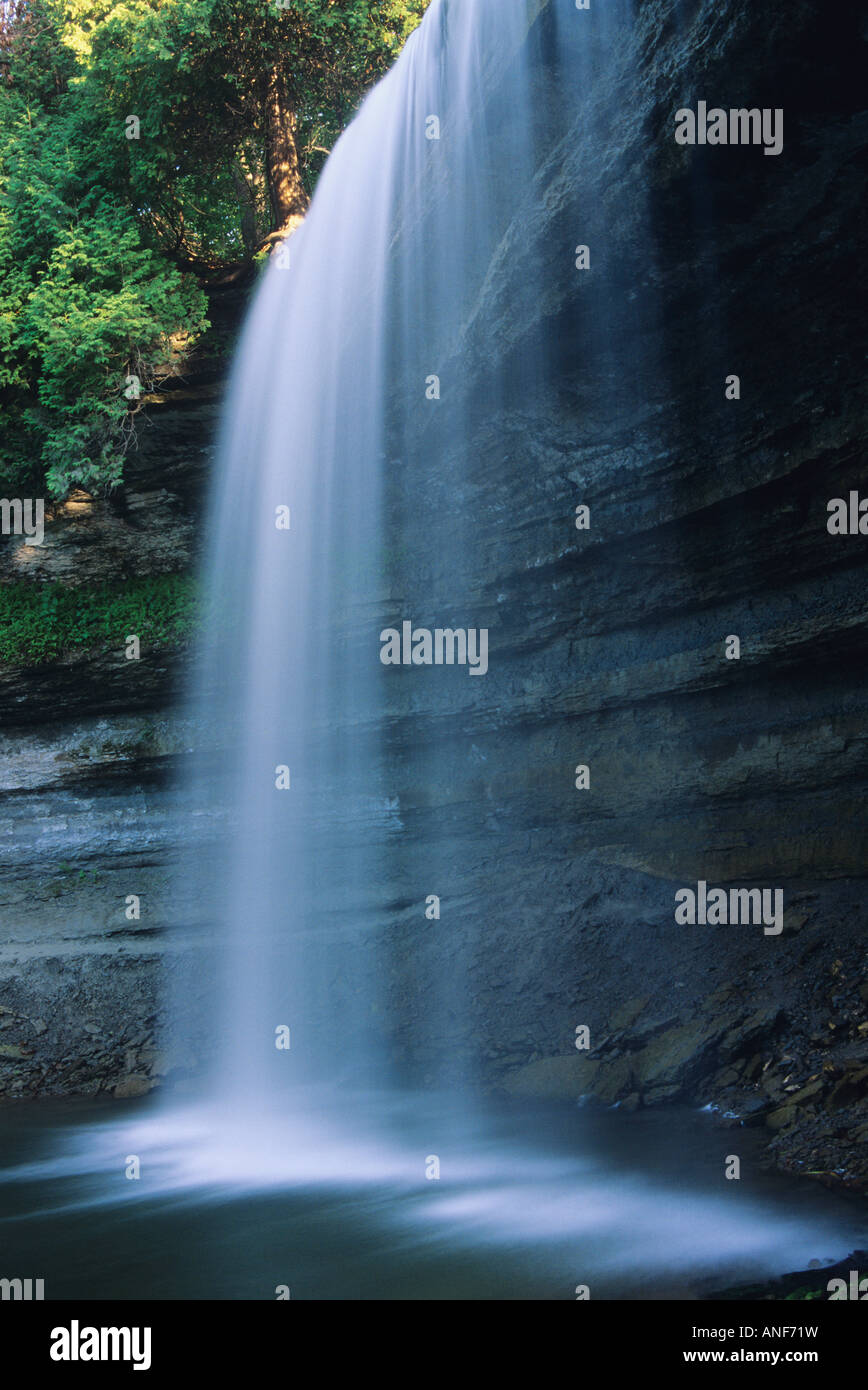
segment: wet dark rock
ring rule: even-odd
[[[115,1099],[126,1099],[137,1098],[147,1094],[151,1088],[151,1082],[147,1076],[134,1074],[123,1076],[114,1088],[113,1093]]]
[[[704,1297],[713,1301],[723,1300],[736,1301],[779,1300],[829,1300],[829,1284],[832,1279],[843,1279],[846,1287],[851,1285],[852,1271],[856,1270],[861,1275],[868,1266],[868,1251],[855,1250],[843,1260],[836,1262],[818,1259],[811,1260],[805,1270],[791,1273],[763,1284],[742,1285],[732,1289],[725,1290],[709,1288]]]

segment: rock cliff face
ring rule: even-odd
[[[377,930],[395,961],[383,1003],[390,1043],[415,1081],[478,1063],[492,1087],[635,1106],[678,1100],[719,1106],[722,1114],[765,1126],[778,1163],[858,1186],[865,1181],[868,978],[864,957],[865,779],[865,537],[829,535],[827,501],[867,488],[861,454],[866,428],[858,307],[866,260],[861,206],[868,139],[858,80],[868,28],[857,7],[832,19],[813,3],[640,3],[606,91],[593,81],[569,103],[555,68],[576,9],[552,0],[528,35],[538,102],[536,184],[516,192],[459,335],[439,348],[439,372],[454,390],[449,405],[396,447],[389,472],[388,529],[394,552],[382,620],[489,628],[489,675],[443,672],[445,682],[385,681],[384,731],[402,829],[383,886]],[[170,1067],[153,1042],[161,964],[204,927],[167,884],[183,836],[208,832],[169,793],[170,773],[204,737],[177,709],[184,653],[151,653],[132,679],[120,651],[0,676],[5,752],[0,907],[0,1087],[6,1093],[148,1087]],[[27,573],[83,581],[186,568],[195,555],[220,380],[210,365],[153,407],[120,508],[84,501],[57,519]],[[699,103],[784,110],[784,150],[678,146],[674,113]],[[678,924],[675,893],[699,885],[782,890],[784,926]],[[460,512],[468,533],[462,566],[448,564],[436,541]],[[449,1006],[433,1007],[424,983],[448,970],[457,983]],[[497,89],[490,102],[508,141],[511,115]],[[509,390],[493,395],[488,368],[507,366]],[[441,922],[425,922],[425,894],[442,896]],[[126,894],[142,896],[142,919],[125,919]],[[576,243],[590,247],[590,270],[576,270]],[[4,559],[4,579],[25,566],[13,552]],[[590,529],[575,529],[578,505],[590,508]],[[725,397],[728,376],[740,377],[740,399]],[[591,770],[588,790],[575,788],[577,766]],[[740,638],[740,660],[726,658],[730,637]]]
[[[0,1095],[91,1094],[107,1089],[130,1095],[149,1089],[167,1070],[155,1036],[168,959],[186,946],[197,924],[196,903],[184,898],[178,855],[203,819],[176,794],[178,767],[207,742],[207,731],[192,725],[183,697],[189,680],[190,645],[144,646],[139,662],[126,660],[123,632],[116,632],[95,650],[73,650],[56,662],[0,667],[3,757],[0,862]],[[206,491],[228,361],[223,346],[239,327],[248,292],[229,288],[211,294],[211,332],[182,375],[167,376],[139,419],[138,447],[128,460],[123,491],[105,500],[77,493],[50,514],[42,548],[12,538],[0,556],[1,582],[64,583],[83,593],[146,576],[183,573],[195,566],[200,552]],[[140,899],[138,917],[128,903],[131,894]]]
[[[438,838],[445,921],[456,921],[466,995],[441,1049],[458,1057],[479,1038],[510,1090],[595,1096],[629,1106],[682,1098],[769,1125],[782,1164],[864,1182],[868,1061],[868,985],[864,965],[865,749],[860,661],[865,639],[864,537],[829,535],[827,501],[864,488],[865,395],[858,382],[858,299],[865,261],[856,211],[864,190],[866,123],[852,66],[867,33],[856,13],[833,23],[810,5],[641,5],[612,90],[592,87],[575,112],[548,110],[538,176],[503,235],[455,357],[438,368],[463,400],[427,424],[395,469],[394,525],[408,553],[388,606],[426,627],[463,612],[491,631],[490,674],[450,683],[448,708],[414,684],[412,705],[395,693],[391,727],[404,823],[423,844]],[[674,112],[699,103],[783,109],[785,152],[768,158],[757,148],[680,148],[673,138]],[[699,884],[781,888],[787,908],[779,937],[747,925],[677,925],[675,892]],[[464,571],[447,573],[437,558],[438,516],[472,515]],[[539,92],[558,90],[547,68],[548,30],[566,11],[552,6],[537,27]],[[393,928],[408,955],[438,947],[420,944],[415,903]],[[498,401],[485,374],[491,361],[514,364],[510,388]],[[577,273],[571,252],[577,242],[589,246],[591,270]],[[570,1049],[579,1025],[590,1027],[591,1052]],[[546,354],[544,381],[527,374],[537,352]],[[573,528],[579,504],[590,507],[590,530]],[[574,768],[590,768],[590,790],[575,789]],[[416,999],[407,1008],[407,1035],[418,1036]],[[725,398],[729,375],[740,377],[740,400]],[[726,659],[729,637],[740,637],[741,660]],[[449,423],[471,421],[470,445]],[[419,1065],[438,1046],[426,1036]]]

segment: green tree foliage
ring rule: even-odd
[[[110,487],[119,481],[135,400],[127,398],[128,379],[135,374],[144,385],[184,339],[205,327],[205,297],[194,279],[169,262],[153,242],[125,188],[102,178],[95,154],[100,148],[99,122],[78,84],[76,56],[66,46],[62,5],[47,2],[5,7],[2,53],[6,79],[0,87],[0,476],[6,491],[46,486],[53,497],[63,496],[71,486]]]
[[[250,262],[300,221],[327,152],[366,92],[390,65],[427,6],[428,0],[14,0],[0,2],[0,487],[7,491],[45,485],[55,498],[77,485],[92,491],[119,483],[136,405],[134,376],[146,391],[155,375],[179,358],[207,325],[204,286],[210,277]]]

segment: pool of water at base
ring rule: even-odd
[[[334,1096],[325,1108],[309,1098],[279,1121],[217,1114],[207,1107],[156,1102],[36,1101],[9,1103],[0,1110],[0,1278],[43,1278],[46,1299],[275,1299],[285,1289],[294,1300],[574,1299],[582,1285],[593,1299],[697,1299],[737,1285],[839,1260],[868,1242],[868,1218],[861,1203],[807,1181],[762,1171],[755,1131],[717,1126],[709,1115],[690,1111],[600,1112],[565,1104],[486,1104],[470,1116],[448,1097],[356,1097],[337,1123]],[[732,1156],[740,1160],[741,1178],[726,1179]]]

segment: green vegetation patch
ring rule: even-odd
[[[76,651],[124,650],[127,636],[138,635],[144,657],[149,647],[175,646],[190,637],[198,626],[200,609],[196,583],[192,576],[175,574],[132,580],[125,583],[71,588],[57,583],[38,585],[21,582],[0,587],[0,663],[20,665],[48,662]]]
[[[27,0],[0,0],[0,495],[65,497],[74,486],[107,493],[122,481],[125,457],[135,445],[134,415],[169,368],[179,369],[209,327],[206,283],[255,263],[302,219],[324,160],[364,96],[394,60],[425,11],[428,0]]]

